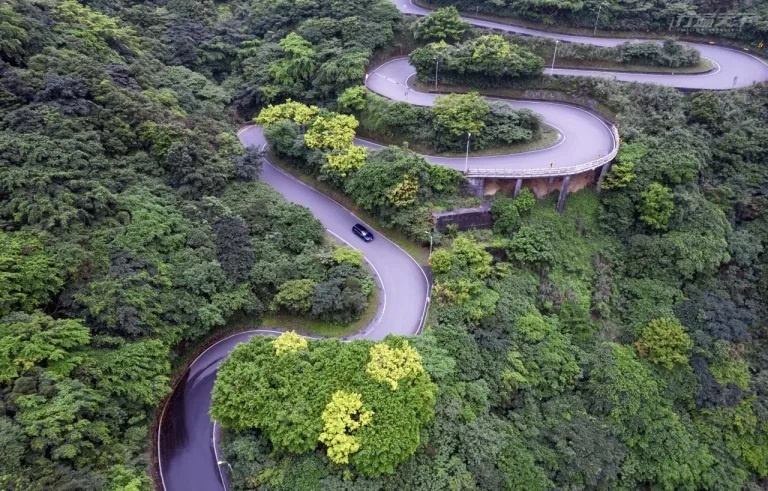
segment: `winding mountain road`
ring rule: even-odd
[[[217,491],[225,488],[226,462],[220,464],[214,442],[214,426],[208,414],[211,392],[219,364],[236,345],[257,334],[270,335],[278,331],[254,330],[229,337],[215,344],[194,360],[163,409],[160,418],[157,444],[158,466],[163,491]],[[308,207],[327,229],[328,233],[362,251],[375,274],[381,291],[380,304],[373,322],[358,336],[378,340],[389,334],[413,335],[419,332],[425,315],[430,287],[422,269],[406,252],[379,234],[372,243],[364,243],[351,233],[351,225],[362,221],[339,204],[267,162],[262,170],[262,179],[283,194],[287,200]],[[503,169],[518,170],[550,168],[565,174],[569,168],[606,156],[616,149],[617,144],[612,127],[596,114],[573,106],[549,102],[507,101],[517,108],[526,107],[542,115],[545,122],[555,127],[562,137],[550,148],[509,156],[473,157],[470,161],[470,169]],[[768,64],[750,54],[722,47],[694,44],[695,48],[715,63],[716,69],[710,73],[697,75],[671,75],[555,69],[555,74],[611,77],[620,80],[660,84],[687,89],[721,90],[747,86],[768,79]],[[408,80],[415,72],[405,59],[397,59],[383,65],[366,76],[366,85],[372,90],[386,97],[419,105],[431,105],[436,96],[408,88]],[[548,33],[479,19],[465,19],[474,25],[517,33],[606,46],[622,43],[627,39],[595,38]],[[244,145],[261,147],[267,143],[259,127],[246,127],[237,134]],[[401,1],[393,1],[403,14],[427,15],[429,10]],[[427,157],[432,163],[463,169],[464,159]]]

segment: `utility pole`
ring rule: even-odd
[[[599,23],[600,15],[603,4],[604,3],[601,3],[598,10],[597,17],[595,25],[593,32],[593,35],[596,34],[596,31]]]
[[[552,63],[551,72],[554,73],[555,62],[558,48],[559,42],[559,40],[556,40],[556,43],[553,58]]]
[[[425,231],[425,234],[428,234],[430,239],[430,244],[429,255],[430,260],[431,258],[433,247],[433,236],[431,231]]]
[[[468,136],[466,152],[465,161],[465,175],[468,174],[468,156],[470,145],[471,132],[468,132]]]
[[[437,92],[438,86],[438,73],[439,59],[436,59],[435,78],[435,89]]]

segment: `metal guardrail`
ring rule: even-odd
[[[496,169],[470,168],[466,174],[467,178],[476,177],[527,178],[574,175],[596,169],[612,161],[616,156],[619,150],[619,135],[616,127],[612,125],[611,128],[614,144],[613,150],[607,155],[586,163],[568,167],[531,169]]]

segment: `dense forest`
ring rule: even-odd
[[[447,38],[404,20],[387,0],[78,2],[74,0],[5,0],[0,8],[0,485],[10,490],[148,490],[149,426],[187,347],[205,339],[236,315],[258,325],[264,313],[278,310],[346,323],[360,314],[374,285],[358,254],[329,242],[309,210],[287,203],[257,177],[265,155],[241,147],[235,133],[238,124],[259,114],[277,158],[321,179],[383,222],[422,242],[434,211],[475,201],[462,193],[462,175],[428,163],[402,146],[367,152],[350,143],[355,129],[388,111],[392,121],[378,129],[403,139],[412,118],[433,118],[431,127],[410,126],[437,149],[455,146],[465,125],[482,125],[511,140],[529,138],[538,130],[535,116],[484,105],[478,97],[451,99],[449,118],[388,108],[358,87],[374,54],[396,53],[413,34],[423,44]],[[523,83],[595,100],[615,115],[624,144],[600,195],[589,189],[571,196],[564,214],[556,214],[551,197],[536,203],[530,193],[493,198],[494,230],[435,234],[433,303],[424,335],[371,342],[306,341],[296,336],[256,340],[240,348],[223,371],[212,413],[228,427],[224,448],[236,490],[760,489],[768,476],[768,254],[768,132],[768,85],[727,92],[684,95],[673,89],[592,79],[539,77],[533,70]],[[480,8],[586,26],[595,13],[591,3],[479,2]],[[667,28],[670,13],[687,5],[666,3],[658,14],[645,4],[614,1],[603,12],[625,29]],[[277,393],[248,398],[240,374],[276,377]],[[276,426],[263,406],[301,408],[298,428]],[[520,87],[502,76],[488,81],[478,69],[477,87]],[[449,41],[468,44],[478,39],[454,24]],[[765,31],[761,20],[742,31],[746,41]],[[455,139],[437,140],[456,127]],[[540,68],[534,54],[523,59]]]

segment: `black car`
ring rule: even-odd
[[[353,233],[362,239],[366,242],[370,242],[374,239],[373,235],[367,228],[360,224],[355,224],[352,228]]]

